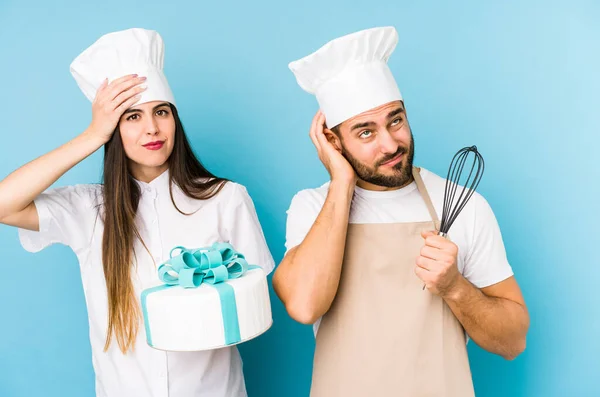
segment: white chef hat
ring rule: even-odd
[[[312,54],[288,64],[301,88],[310,93],[315,95],[320,107],[326,118],[327,125],[331,128],[354,116],[392,101],[402,100],[401,94],[387,63],[398,42],[397,30],[391,26],[364,30],[341,37],[329,42]]]
[[[136,28],[109,33],[101,37],[77,57],[70,66],[70,70],[78,85],[90,102],[94,100],[97,90],[105,78],[109,78],[109,83],[113,80],[129,74],[136,74],[148,78],[144,83],[146,88],[137,104],[147,103],[153,101],[165,101],[175,105],[174,97],[163,70],[164,52],[164,44],[162,38],[156,31]]]

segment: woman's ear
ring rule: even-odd
[[[337,134],[325,127],[323,131],[325,136],[329,143],[333,145],[336,150],[341,153],[342,151],[341,141]]]

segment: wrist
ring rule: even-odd
[[[104,145],[107,141],[104,137],[97,133],[92,129],[88,127],[80,136],[80,137],[83,141],[92,145],[97,149]]]
[[[356,185],[354,181],[350,180],[338,179],[332,179],[330,183],[329,189],[329,193],[337,197],[342,196],[350,201],[352,199]]]
[[[471,284],[459,273],[454,281],[440,294],[442,298],[448,302],[457,302],[461,301],[465,294],[468,290]]]

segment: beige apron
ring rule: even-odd
[[[433,221],[418,223],[375,224],[349,224],[344,259],[339,287],[331,308],[323,317],[317,333],[311,392],[311,397],[363,396],[374,397],[400,396],[413,397],[470,397],[474,393],[463,328],[443,299],[423,289],[423,282],[415,275],[416,260],[424,243],[421,231],[438,229],[439,221],[418,169],[413,166],[413,173],[418,189],[428,208]]]

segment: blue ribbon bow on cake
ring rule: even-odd
[[[216,243],[207,248],[190,249],[180,246],[173,248],[170,253],[170,259],[158,267],[159,278],[164,284],[142,291],[141,302],[148,344],[152,347],[152,341],[149,324],[146,303],[147,296],[151,293],[178,286],[185,288],[197,288],[203,283],[207,283],[213,286],[219,294],[225,335],[225,341],[227,345],[236,343],[241,340],[234,289],[226,283],[227,280],[242,277],[245,272],[260,267],[253,265],[249,265],[244,256],[227,243]],[[173,252],[180,250],[174,257]]]

